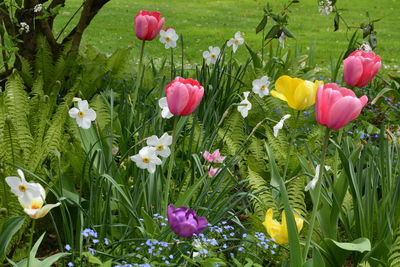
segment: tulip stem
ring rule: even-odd
[[[169,49],[171,50],[171,82],[174,78],[174,68],[175,70],[174,65],[174,59],[173,48]]]
[[[312,238],[313,230],[316,218],[318,208],[320,199],[322,183],[323,174],[325,167],[325,160],[327,152],[327,149],[329,141],[330,132],[330,128],[326,127],[325,135],[323,144],[322,148],[322,152],[319,171],[318,176],[318,180],[316,185],[314,191],[316,194],[315,198],[313,202],[313,208],[310,221],[309,228],[306,239],[306,241],[303,253],[303,257],[304,263],[307,259],[308,252],[310,245],[310,243]]]
[[[30,267],[30,259],[32,247],[34,232],[35,234],[35,224],[36,220],[34,219],[31,226],[31,230],[29,242],[29,249],[27,261],[27,267]]]
[[[169,195],[170,187],[172,172],[173,167],[175,158],[175,149],[177,138],[176,134],[177,126],[177,125],[179,118],[180,117],[176,116],[175,115],[174,120],[172,135],[171,154],[171,155],[169,159],[168,171],[167,176],[166,183],[165,198],[165,202],[164,206],[165,208],[168,206],[169,202]]]
[[[135,86],[135,89],[133,97],[133,104],[132,109],[134,112],[136,104],[138,95],[139,88],[141,84],[142,79],[143,67],[143,59],[145,43],[145,40],[142,41],[140,56],[139,64],[138,69],[137,78]]]

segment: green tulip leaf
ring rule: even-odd
[[[357,251],[361,253],[368,251],[371,251],[371,244],[368,238],[359,238],[350,243],[342,242],[338,242],[331,239],[329,240],[332,242],[338,247],[344,250],[351,251]]]
[[[8,220],[4,223],[0,233],[0,259],[1,259],[6,256],[7,250],[7,248],[12,238],[19,229],[20,229],[24,222],[25,218],[24,216],[20,216],[16,217],[13,217]]]

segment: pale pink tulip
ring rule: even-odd
[[[164,18],[161,18],[161,14],[158,12],[150,12],[146,10],[141,10],[135,17],[134,21],[135,23],[135,32],[138,39],[143,40],[153,40],[159,33],[164,24],[165,20]]]
[[[368,84],[372,80],[379,70],[381,66],[381,58],[373,52],[367,52],[363,50],[356,50],[347,57],[344,61],[344,79],[347,85],[352,86],[362,87]]]
[[[209,166],[209,170],[208,175],[211,177],[213,177],[217,175],[221,170],[221,168],[215,168],[211,166]]]
[[[340,87],[334,83],[329,83],[324,86],[320,85],[317,91],[315,109],[316,119],[319,124],[324,125],[334,130],[340,129],[350,122],[358,117],[362,109],[368,101],[367,95],[360,98],[357,98],[353,91],[349,89]]]
[[[221,156],[219,149],[218,149],[213,152],[214,153],[210,153],[207,151],[206,150],[203,154],[203,158],[207,161],[211,163],[222,163],[224,161],[225,157]]]
[[[171,83],[166,86],[166,96],[169,110],[172,114],[182,116],[187,116],[191,114],[197,107],[200,103],[203,97],[204,93],[204,89],[197,80],[189,79],[185,79],[180,77],[176,77]]]

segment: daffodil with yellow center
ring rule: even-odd
[[[273,211],[272,209],[268,209],[265,216],[265,220],[264,220],[263,224],[271,238],[273,238],[277,244],[283,245],[288,243],[288,233],[287,229],[286,216],[284,211],[283,211],[281,216],[282,218],[282,222],[280,223],[274,219],[273,218]],[[294,216],[298,232],[300,232],[303,226],[303,219],[302,219],[296,214],[294,214]],[[300,213],[297,209],[296,212],[300,214]]]
[[[282,75],[275,83],[275,89],[270,92],[272,96],[273,96],[287,102],[290,107],[296,110],[304,110],[311,106],[315,104],[316,94],[319,86],[324,84],[322,81],[317,81],[313,82],[296,78],[292,78],[286,75]]]

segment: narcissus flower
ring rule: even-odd
[[[209,51],[204,51],[203,53],[203,57],[205,60],[207,65],[214,64],[215,64],[218,58],[220,53],[220,49],[219,47],[215,47],[209,46]]]
[[[32,199],[28,202],[24,202],[20,201],[21,206],[24,208],[24,212],[32,218],[34,219],[38,219],[43,217],[47,215],[50,210],[62,204],[59,202],[55,204],[48,204],[44,205],[45,195],[42,195],[42,196]]]
[[[21,179],[17,177],[6,177],[6,183],[10,186],[11,190],[18,198],[19,202],[24,209],[24,212],[32,218],[37,219],[44,217],[51,209],[60,205],[62,203],[50,204],[44,205],[45,201],[46,195],[44,188],[38,183],[26,182],[24,174],[21,170],[18,170],[18,174],[20,175]]]
[[[274,219],[273,218],[273,210],[269,208],[265,215],[265,219],[263,223],[263,224],[271,238],[272,238],[276,241],[275,242],[281,245],[289,243],[288,242],[288,233],[287,229],[286,216],[284,210],[282,213],[282,222],[280,223]],[[302,219],[296,214],[294,214],[294,216],[298,232],[300,232],[303,226],[303,219]],[[300,213],[297,209],[296,212],[300,214]]]
[[[141,168],[142,169],[147,169],[150,173],[154,173],[156,169],[156,165],[161,165],[162,161],[158,158],[156,152],[156,148],[152,147],[145,147],[140,150],[138,154],[130,157],[130,159],[136,163],[137,167]]]
[[[179,37],[174,29],[170,27],[167,27],[166,30],[161,30],[160,33],[160,42],[164,44],[166,49],[173,48],[177,47],[176,46],[176,41],[177,41]]]
[[[12,177],[6,177],[5,179],[11,190],[16,196],[24,202],[29,202],[29,200],[40,196],[44,194],[44,190],[43,188],[40,184],[26,181],[24,174],[22,170],[18,169],[17,172],[20,177],[10,176]]]
[[[187,238],[191,238],[194,234],[198,235],[207,227],[208,223],[207,219],[204,217],[197,217],[196,211],[186,208],[188,207],[183,207],[175,208],[173,204],[169,204],[167,211],[168,222],[173,232],[182,237]]]
[[[87,100],[82,100],[84,101],[78,101],[78,108],[71,108],[69,111],[69,116],[72,118],[76,119],[78,126],[84,129],[89,129],[91,126],[91,121],[94,121],[96,118],[96,112],[92,109],[90,109]]]
[[[235,53],[237,51],[238,47],[244,43],[244,39],[242,38],[241,33],[239,30],[237,33],[236,31],[234,38],[232,38],[227,42],[227,46],[230,47],[232,46],[233,48],[233,52]]]
[[[268,77],[267,76],[263,76],[262,78],[254,80],[252,83],[253,87],[252,89],[254,93],[259,95],[262,99],[262,97],[269,94],[269,88],[270,82]]]
[[[309,107],[315,103],[316,93],[319,85],[324,83],[321,81],[312,82],[296,78],[292,78],[286,75],[282,75],[275,83],[275,89],[270,92],[272,96],[273,96],[287,102],[290,107],[296,110],[304,110]]]
[[[161,117],[167,119],[168,119],[174,116],[170,111],[168,105],[167,99],[168,98],[164,97],[160,99],[159,99],[158,103],[160,108],[162,109],[161,113]]]
[[[241,114],[243,118],[246,118],[248,115],[248,111],[251,110],[252,106],[251,102],[248,99],[248,95],[249,97],[250,92],[244,92],[244,100],[242,100],[239,104],[237,109]]]
[[[164,24],[165,20],[164,18],[161,18],[161,14],[158,12],[152,12],[145,10],[141,10],[135,17],[134,21],[135,25],[135,32],[138,39],[143,40],[153,40],[159,33]]]
[[[163,157],[167,157],[169,156],[171,152],[169,147],[172,143],[172,136],[167,133],[165,133],[159,138],[155,135],[152,136],[147,139],[147,145],[155,148],[156,155],[162,156]]]
[[[204,89],[197,80],[189,79],[185,79],[181,77],[176,77],[173,81],[166,86],[166,96],[169,109],[172,114],[182,116],[187,116],[191,114],[197,108],[201,101],[203,97],[204,93]]]
[[[362,87],[368,84],[375,76],[379,70],[381,66],[381,58],[373,52],[368,52],[361,50],[356,50],[347,57],[344,61],[344,79],[347,85],[352,86]]]
[[[357,99],[357,97],[353,91],[349,89],[340,87],[334,83],[330,83],[323,86],[321,85],[318,90],[316,98],[316,103],[315,107],[316,119],[319,124],[324,125],[334,130],[337,130],[341,128],[358,117],[362,109],[368,101],[367,95]]]
[[[284,115],[280,121],[273,127],[274,137],[277,137],[278,135],[279,129],[280,131],[283,127],[284,123],[284,121],[287,119],[291,117],[291,115],[289,114],[285,115]]]

